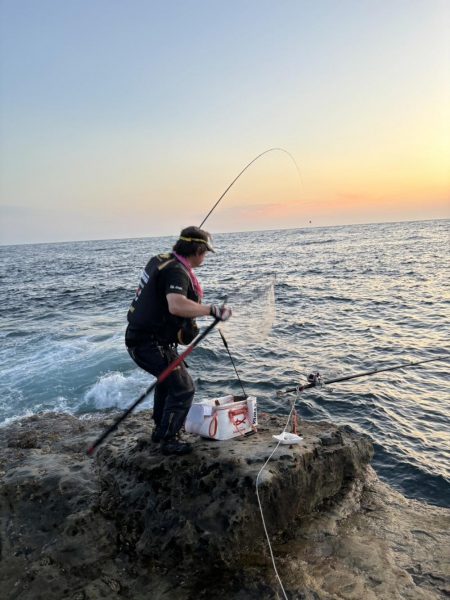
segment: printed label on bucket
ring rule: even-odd
[[[256,397],[251,396],[244,400],[235,401],[235,396],[228,396],[201,401],[193,404],[187,416],[185,426],[186,432],[193,433],[209,438],[219,440],[224,440],[244,435],[249,432],[255,430],[257,423],[257,404]]]

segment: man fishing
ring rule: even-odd
[[[203,264],[208,251],[214,252],[210,234],[194,225],[182,230],[179,238],[173,247],[172,253],[160,254],[151,258],[144,269],[134,298],[128,312],[128,325],[125,336],[125,344],[130,355],[138,366],[157,377],[178,357],[177,346],[190,344],[199,332],[194,318],[202,316],[210,316],[222,321],[229,319],[232,313],[230,308],[202,304],[203,290],[193,270]],[[155,386],[153,416],[155,426],[151,438],[153,442],[160,443],[163,454],[183,455],[192,451],[191,444],[181,441],[178,436],[193,400],[195,389],[194,383],[183,362],[162,382]]]

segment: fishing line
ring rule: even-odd
[[[247,399],[248,396],[245,390],[241,379],[238,372],[233,358],[229,349],[228,343],[227,342],[220,328],[218,330],[228,354],[231,362],[232,364],[238,380],[241,386],[244,395],[244,399]]]
[[[199,227],[201,228],[217,206],[228,192],[234,184],[249,167],[260,158],[269,152],[278,151],[282,152],[286,154],[290,157],[294,164],[298,173],[300,181],[302,183],[302,179],[299,167],[295,159],[291,153],[283,148],[279,147],[275,147],[266,150],[257,156],[246,165],[235,178],[225,190],[207,214],[201,223]]]
[[[275,447],[261,468],[256,478],[256,494],[262,521],[263,527],[268,545],[273,566],[275,574],[284,596],[285,600],[289,600],[278,572],[273,552],[271,543],[266,524],[259,492],[260,478],[263,472],[281,444],[281,440],[279,440]],[[291,419],[299,393],[292,403],[292,407],[282,434],[286,433],[287,428]]]

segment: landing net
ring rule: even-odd
[[[233,316],[226,323],[219,325],[229,343],[231,348],[240,347],[261,346],[271,332],[276,317],[275,292],[275,279],[272,275],[266,283],[247,284],[236,293],[229,296],[229,304],[233,311]]]

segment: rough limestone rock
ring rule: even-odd
[[[188,600],[198,598],[265,600],[285,597],[275,575],[257,501],[255,479],[277,444],[272,435],[281,431],[286,418],[263,415],[257,435],[220,442],[190,436],[195,451],[187,457],[162,457],[157,446],[149,442],[150,412],[133,414],[91,459],[85,454],[88,446],[113,418],[82,419],[50,413],[27,418],[0,430],[0,531],[1,535],[0,598],[7,600],[105,599]],[[302,422],[300,432],[304,439],[301,445],[280,446],[260,476],[258,489],[277,567],[288,599],[433,599],[449,597],[450,511],[407,500],[379,481],[369,465],[372,449],[369,439],[347,428],[324,423]]]

